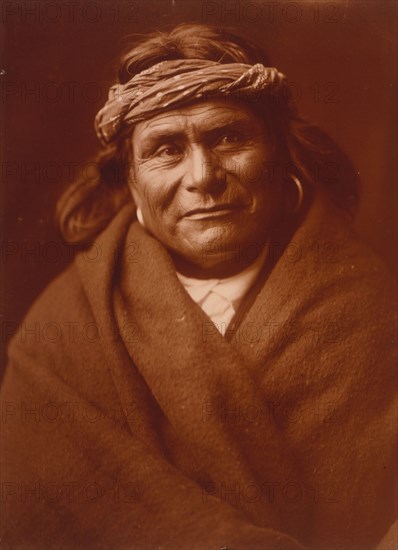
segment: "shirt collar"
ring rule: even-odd
[[[198,279],[187,277],[177,272],[177,275],[181,283],[196,303],[200,302],[211,291],[225,298],[236,308],[240,301],[250,288],[259,274],[266,258],[268,247],[264,247],[261,253],[255,261],[242,271],[230,277],[222,279]]]

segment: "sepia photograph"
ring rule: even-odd
[[[394,0],[275,0],[2,0],[1,7],[0,67],[1,111],[1,374],[1,546],[7,550],[398,550],[397,489],[397,130],[398,2]]]

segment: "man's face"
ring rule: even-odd
[[[235,254],[239,247],[262,246],[267,237],[267,231],[278,210],[279,200],[278,185],[269,179],[269,169],[273,156],[271,144],[263,124],[245,104],[213,100],[169,111],[137,124],[132,135],[133,156],[131,189],[136,205],[141,209],[146,228],[174,254],[195,265],[205,267],[220,260],[220,255],[211,252],[219,251],[224,253],[230,251]]]

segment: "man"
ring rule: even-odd
[[[12,344],[3,391],[7,430],[5,504],[11,511],[4,538],[13,544],[67,548],[78,544],[92,548],[373,548],[394,521],[394,480],[393,412],[394,408],[393,325],[390,282],[381,264],[354,234],[346,217],[356,193],[353,171],[345,156],[320,132],[302,122],[287,97],[283,74],[261,63],[260,53],[241,39],[204,26],[185,25],[166,34],[152,35],[129,51],[107,102],[96,118],[96,130],[105,147],[96,184],[78,182],[60,203],[60,221],[67,238],[86,244],[93,235],[99,262],[89,262],[85,253],[49,287],[32,308]],[[309,168],[315,157],[322,168],[334,157],[346,168],[345,179],[330,188],[311,177]],[[108,174],[110,165],[124,167],[125,178],[112,179]],[[38,338],[30,336],[25,329],[39,326]]]

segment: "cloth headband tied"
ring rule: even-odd
[[[222,64],[206,60],[189,59],[191,60],[174,60],[161,62],[135,75],[131,80],[124,84],[117,83],[110,88],[107,102],[95,117],[95,129],[98,137],[104,145],[111,143],[117,136],[123,127],[130,127],[136,123],[168,110],[196,100],[201,100],[219,97],[236,96],[247,99],[258,96],[258,93],[266,89],[278,90],[285,84],[285,76],[274,68],[269,68],[259,63],[254,65],[239,63]]]

